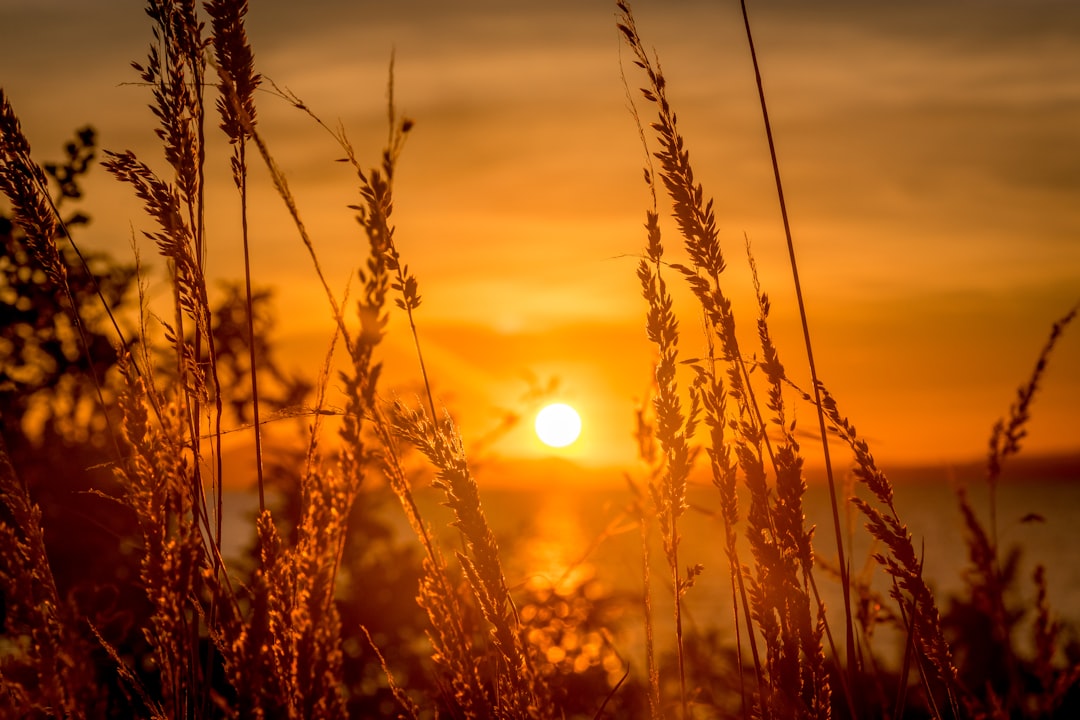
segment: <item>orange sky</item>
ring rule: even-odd
[[[752,10],[821,375],[883,462],[953,461],[982,455],[989,430],[1029,374],[1051,324],[1080,299],[1080,5],[1019,1],[972,4],[769,3]],[[560,398],[579,406],[586,424],[581,441],[561,455],[592,465],[633,464],[632,410],[647,387],[651,359],[635,272],[648,196],[641,178],[642,153],[621,83],[613,2],[432,2],[250,0],[249,32],[260,72],[295,92],[329,123],[340,119],[362,156],[376,163],[385,135],[385,81],[390,50],[395,49],[397,105],[417,122],[400,166],[395,205],[398,247],[416,274],[425,300],[417,319],[439,397],[460,417],[466,440],[475,442],[529,390],[529,378],[559,378]],[[634,3],[640,31],[658,51],[699,179],[713,198],[729,263],[728,282],[750,344],[753,319],[742,237],[748,233],[773,302],[782,358],[797,381],[806,384],[782,233],[737,3],[650,0]],[[104,148],[133,150],[155,160],[148,100],[128,62],[144,60],[150,21],[131,3],[9,0],[0,7],[0,79],[40,159],[53,159],[75,126],[92,123]],[[347,206],[356,189],[331,140],[303,116],[268,94],[260,96],[260,128],[291,181],[332,283],[343,289],[365,248]],[[276,288],[280,338],[287,364],[316,371],[332,331],[327,306],[298,237],[260,169],[253,264],[258,278]],[[1080,450],[1080,325],[1063,338],[1035,404],[1029,450]],[[127,259],[131,235],[146,226],[127,190],[97,171],[88,186],[88,210],[94,217],[82,243]],[[211,171],[211,276],[240,277],[234,199],[223,154]],[[404,325],[395,318],[392,377],[403,383],[415,375]],[[493,456],[544,455],[524,427],[485,450]],[[701,351],[697,320],[688,305],[682,317],[684,353]],[[815,426],[808,406],[796,410],[804,429]]]

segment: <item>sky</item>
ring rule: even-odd
[[[983,456],[991,428],[1028,378],[1052,324],[1080,301],[1080,5],[1068,1],[916,2],[899,5],[833,1],[749,3],[783,179],[819,373],[883,464],[952,464]],[[645,158],[622,79],[635,89],[642,83],[616,33],[614,2],[489,0],[373,2],[368,0],[252,0],[247,27],[260,73],[297,95],[332,127],[341,123],[362,159],[376,165],[386,136],[386,85],[393,53],[397,109],[415,121],[395,183],[396,243],[420,284],[419,335],[438,400],[458,417],[465,441],[486,459],[569,460],[607,473],[634,465],[633,410],[648,393],[653,353],[644,335],[644,307],[635,273],[650,194],[641,177]],[[773,327],[786,367],[797,384],[809,385],[772,173],[738,3],[682,0],[634,2],[639,31],[658,54],[698,179],[713,199],[728,265],[725,278],[747,347],[753,342],[753,294],[743,248],[748,237],[773,304]],[[40,160],[54,159],[75,128],[92,123],[104,148],[133,151],[160,167],[146,93],[129,64],[147,56],[151,24],[134,2],[61,0],[0,0],[0,80]],[[347,206],[356,202],[356,186],[330,136],[271,92],[258,96],[260,130],[291,183],[331,284],[342,292],[364,258],[365,242]],[[285,365],[315,375],[333,332],[327,301],[285,210],[259,167],[254,174],[253,267],[258,283],[275,288],[278,342]],[[1037,397],[1025,447],[1031,452],[1080,451],[1080,321],[1060,341]],[[98,169],[88,181],[86,210],[94,217],[80,242],[125,260],[146,222],[129,192]],[[236,199],[228,178],[227,156],[213,138],[209,173],[210,277],[241,278]],[[582,439],[558,453],[539,446],[526,422],[486,442],[507,412],[530,411],[529,390],[554,381],[554,399],[576,404],[583,417]],[[387,349],[388,395],[411,400],[419,377],[406,323],[395,316]],[[701,323],[680,289],[683,357],[702,353]],[[816,425],[812,409],[790,397],[801,429]],[[682,259],[675,227],[668,221],[665,238],[673,262]],[[154,267],[153,249],[141,243],[142,261]],[[160,263],[151,290],[162,288]],[[632,92],[643,118],[651,113]]]

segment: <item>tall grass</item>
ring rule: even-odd
[[[1080,672],[1062,661],[1063,630],[1048,607],[1046,569],[1037,567],[1030,657],[1016,643],[1016,614],[1006,596],[1010,564],[1001,560],[994,503],[987,529],[963,494],[957,498],[974,570],[967,578],[974,610],[987,618],[1004,674],[980,679],[959,666],[942,607],[923,573],[922,549],[896,509],[893,486],[813,366],[809,393],[794,387],[769,327],[771,307],[747,239],[744,243],[757,313],[737,326],[714,204],[695,174],[658,59],[647,51],[628,2],[617,1],[617,27],[643,80],[640,95],[652,119],[633,109],[646,150],[644,248],[637,270],[647,335],[656,353],[652,401],[637,414],[637,434],[648,477],[632,483],[631,512],[641,532],[643,595],[630,606],[646,633],[641,658],[624,648],[617,624],[595,619],[605,599],[582,587],[560,590],[514,586],[462,439],[451,414],[438,406],[424,361],[422,296],[393,223],[394,180],[412,121],[397,115],[390,77],[387,142],[373,168],[366,166],[342,129],[331,129],[294,94],[274,93],[327,132],[354,172],[360,192],[353,206],[367,247],[352,311],[324,278],[316,241],[256,119],[256,56],[244,30],[246,0],[149,0],[154,39],[146,60],[134,66],[150,94],[161,158],[109,151],[103,166],[142,202],[150,240],[168,268],[172,305],[170,317],[139,315],[140,344],[117,337],[119,358],[109,380],[93,376],[113,451],[108,460],[118,492],[97,491],[134,520],[135,576],[127,580],[143,597],[127,613],[142,641],[120,645],[74,593],[60,593],[33,495],[0,446],[0,592],[3,624],[0,707],[9,717],[221,717],[326,718],[354,716],[497,718],[622,717],[1045,717],[1070,712],[1080,688]],[[269,418],[259,355],[248,221],[253,146],[309,254],[336,328],[307,416],[304,452],[286,471],[295,512],[290,519],[270,502],[263,426]],[[11,204],[19,230],[10,233],[48,285],[65,298],[75,328],[81,317],[60,243],[71,240],[10,104],[0,90],[0,188]],[[828,564],[804,512],[805,462],[791,405],[797,402],[815,408],[825,448],[828,433],[849,447],[855,476],[870,496],[847,500],[830,484],[846,640],[841,651],[818,585]],[[384,607],[410,605],[423,625],[423,638],[407,648],[393,645],[394,630],[345,620],[364,598],[343,590],[361,586],[374,595],[390,586],[394,560],[377,564],[374,543],[352,564],[353,538],[376,529],[366,512],[381,488],[398,503],[414,535],[415,578]],[[689,483],[700,471],[710,477],[718,503],[715,545],[726,557],[733,636],[723,648],[685,621],[685,601],[705,567],[682,551]],[[223,433],[249,392],[258,502],[249,568],[223,559]],[[873,620],[852,615],[872,591],[851,579],[838,507],[847,501],[861,513],[891,585],[892,619],[904,640],[900,672],[883,669],[871,639]],[[226,381],[205,268],[213,238],[232,236],[242,243],[248,375],[242,389]],[[238,228],[209,232],[204,217],[208,142],[204,93],[213,91],[239,206]],[[1019,450],[1041,373],[1075,309],[1055,324],[1031,377],[991,436],[987,480],[993,499],[1004,462]],[[406,317],[424,390],[419,401],[384,400],[380,347],[395,309]],[[673,298],[674,285],[685,284],[698,306],[704,351],[690,356]],[[337,443],[324,451],[333,354],[339,347],[347,357]],[[458,541],[448,543],[414,496],[424,476],[440,494]],[[658,639],[654,597],[670,593],[674,638]],[[659,529],[668,583],[655,583],[649,538],[654,523]],[[596,636],[570,666],[554,637]],[[775,150],[772,159],[796,285],[798,271]],[[350,681],[358,665],[377,669],[375,684]],[[106,382],[119,382],[118,400],[101,390]],[[757,74],[767,132],[771,140],[761,74]],[[747,352],[746,326],[757,350]],[[657,653],[671,645],[671,663]],[[804,313],[807,355],[813,357]]]

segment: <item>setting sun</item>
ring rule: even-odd
[[[568,446],[577,439],[581,431],[581,418],[575,409],[568,405],[561,403],[555,403],[545,407],[537,414],[535,422],[535,431],[540,440],[548,446],[557,448]]]

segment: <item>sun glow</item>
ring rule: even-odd
[[[575,409],[563,403],[556,403],[544,407],[537,415],[535,421],[535,430],[537,435],[542,442],[550,447],[561,448],[569,445],[577,439],[581,431],[581,418]]]

